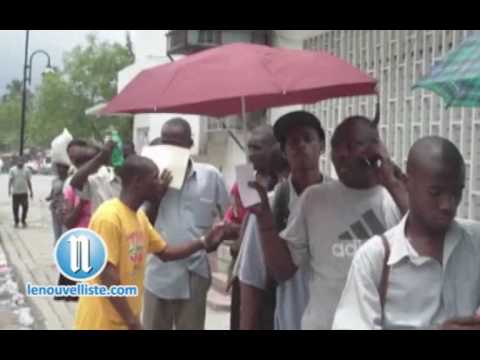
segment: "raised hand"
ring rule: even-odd
[[[159,188],[160,192],[165,193],[170,185],[172,180],[173,180],[173,176],[170,170],[166,169],[164,169],[161,174],[159,178]]]
[[[108,165],[110,162],[112,155],[113,149],[115,148],[116,144],[113,140],[110,140],[106,142],[101,150],[102,158],[105,164]]]
[[[366,161],[368,165],[374,168],[378,183],[388,188],[389,186],[394,185],[400,182],[405,183],[405,176],[401,170],[391,159],[387,149],[384,143],[380,141],[376,146],[370,148],[366,157]]]

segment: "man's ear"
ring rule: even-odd
[[[324,140],[321,140],[320,143],[320,155],[323,155],[325,153],[326,149],[326,145]]]
[[[190,143],[190,147],[191,149],[194,145],[194,142],[192,138],[190,138],[189,145]]]
[[[409,191],[410,193],[410,188],[413,186],[411,178],[406,173],[402,173],[402,177],[401,179],[403,183],[404,183],[408,193]]]
[[[378,126],[380,119],[380,104],[379,99],[377,99],[376,110],[376,112],[374,118],[372,122],[372,125],[376,128],[378,128]]]

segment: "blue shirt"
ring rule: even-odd
[[[211,228],[218,213],[218,207],[223,213],[228,206],[230,199],[225,183],[221,174],[215,167],[207,164],[193,163],[192,170],[187,177],[181,190],[169,189],[162,200],[155,223],[155,227],[166,241],[168,245],[175,246],[199,239],[202,235],[206,235]],[[145,288],[159,298],[164,299],[190,299],[190,291],[189,272],[193,272],[205,278],[210,279],[210,271],[207,254],[202,250],[185,259],[172,262],[163,262],[155,256],[150,256],[147,263],[145,282]]]

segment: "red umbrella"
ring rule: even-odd
[[[142,72],[117,96],[101,111],[102,114],[121,113],[175,113],[194,114],[221,117],[228,115],[255,111],[270,107],[311,103],[330,98],[375,94],[376,81],[348,63],[326,52],[322,52],[275,48],[259,45],[238,43],[218,47],[191,55],[173,63],[157,66]]]

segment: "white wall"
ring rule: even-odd
[[[137,60],[145,59],[151,56],[166,56],[166,36],[167,30],[132,30],[132,37],[133,49]]]
[[[327,30],[273,30],[272,35],[272,46],[277,47],[299,49],[303,49],[303,40],[310,37],[314,36],[326,31]],[[289,112],[297,110],[300,110],[304,107],[301,105],[296,105],[294,106],[287,106],[283,107],[271,108],[269,112],[269,120],[272,125],[283,115]]]

